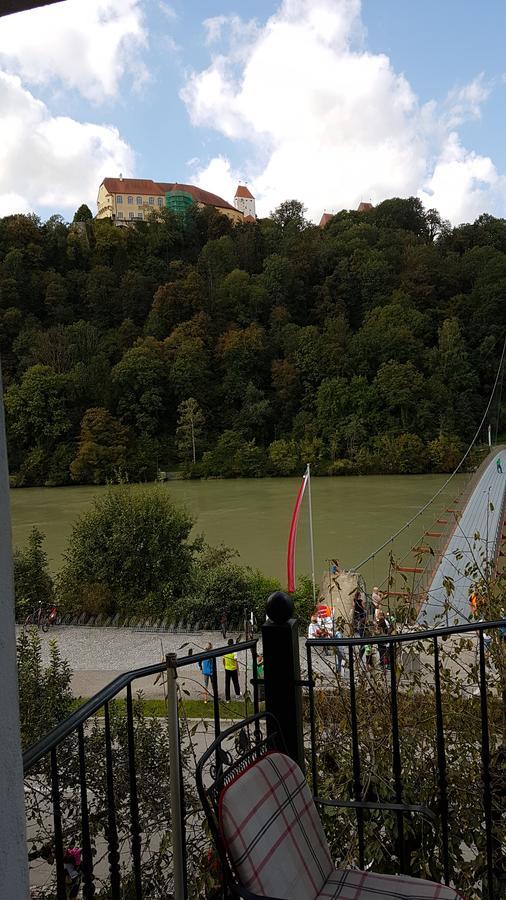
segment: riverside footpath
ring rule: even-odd
[[[166,653],[175,653],[181,656],[202,651],[210,641],[215,648],[225,645],[229,637],[235,639],[245,639],[237,632],[228,632],[226,641],[220,631],[210,631],[179,633],[139,631],[127,628],[72,626],[55,626],[46,633],[40,632],[43,660],[46,665],[49,661],[49,643],[56,640],[61,654],[68,662],[72,670],[72,690],[75,697],[90,697],[122,673],[156,663],[165,658]],[[193,698],[201,698],[203,691],[203,676],[197,665],[185,667],[179,686]],[[161,679],[156,683],[154,677],[136,680],[136,690],[142,691],[146,698],[164,698],[164,688]],[[251,657],[243,653],[238,655],[241,692],[247,686],[251,692]],[[329,674],[330,657],[316,660],[316,669]],[[218,665],[219,695],[224,696],[224,668]],[[305,669],[305,634],[300,639],[301,666]],[[248,656],[248,668],[243,664]],[[261,653],[261,640],[258,647]]]

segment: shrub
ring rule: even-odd
[[[383,435],[374,442],[381,468],[377,470],[390,474],[419,474],[427,471],[428,461],[427,451],[424,443],[416,434],[403,433],[399,435]]]
[[[441,435],[428,444],[428,455],[434,471],[443,473],[452,472],[458,464],[462,456],[462,443],[458,437],[454,435]]]
[[[204,477],[216,476],[225,478],[238,477],[258,477],[266,473],[266,459],[265,452],[252,441],[246,441],[234,431],[227,430],[219,438],[214,449],[203,454],[201,465],[201,471]]]
[[[29,535],[26,547],[15,549],[13,557],[16,615],[24,618],[31,608],[40,602],[45,606],[51,605],[54,598],[54,586],[52,578],[48,570],[48,559],[47,554],[43,548],[45,537],[43,533],[34,526]]]
[[[66,660],[61,658],[56,641],[49,642],[49,664],[45,669],[42,663],[41,643],[38,629],[21,630],[17,644],[18,679],[21,733],[23,748],[37,741],[70,712],[72,703],[71,680],[71,670]]]
[[[283,476],[290,476],[295,472],[300,464],[298,451],[295,442],[281,439],[272,442],[268,448],[268,454],[271,467],[274,475]]]
[[[357,474],[357,466],[352,460],[344,458],[342,459],[337,459],[328,466],[327,473],[330,476],[337,476]]]
[[[133,614],[146,609],[146,604],[162,594],[177,597],[182,596],[190,579],[195,545],[188,541],[193,522],[188,513],[172,503],[166,489],[162,487],[136,488],[117,485],[95,499],[92,508],[80,517],[73,528],[65,555],[65,563],[59,579],[59,590],[63,605],[68,609],[77,609],[89,612],[119,612]]]
[[[78,450],[77,455],[70,466],[72,477],[75,481],[86,483],[100,484],[112,479],[118,471],[125,469],[127,454],[128,432],[105,408],[89,408],[82,419]]]

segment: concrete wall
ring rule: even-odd
[[[13,589],[8,470],[6,448],[1,375],[0,371],[0,812],[0,899],[5,900],[26,900],[28,896],[28,872],[22,764],[20,740],[14,614],[14,594]]]

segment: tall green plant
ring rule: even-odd
[[[17,644],[18,679],[22,744],[26,747],[34,743],[69,713],[72,703],[71,680],[71,670],[69,664],[61,655],[56,641],[50,641],[48,645],[49,660],[45,665],[43,661],[41,641],[39,633],[35,627],[20,632]]]
[[[48,568],[48,559],[47,554],[43,547],[45,536],[35,525],[30,532],[26,546],[15,550],[13,556],[16,614],[22,617],[34,606],[40,602],[45,606],[49,605],[54,599],[54,584]]]
[[[160,485],[142,489],[120,485],[108,489],[106,493],[95,498],[92,508],[78,519],[71,533],[65,555],[65,562],[59,578],[59,591],[64,608],[82,610],[92,613],[154,614],[160,612],[160,598],[164,595],[181,597],[190,578],[195,545],[189,538],[193,520],[186,510],[173,504],[166,489]]]

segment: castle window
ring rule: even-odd
[[[119,219],[123,219],[123,212],[121,211],[120,210],[117,214],[117,218]]]
[[[154,197],[149,197],[149,205],[154,205]]]
[[[142,212],[138,212],[140,213],[137,213],[136,218],[139,219],[143,219],[143,215]]]
[[[134,219],[134,214],[133,212],[129,212],[129,219]]]
[[[142,197],[138,196],[137,195],[136,201],[137,205],[141,205],[142,203]]]
[[[158,197],[158,206],[162,207],[163,205],[163,199],[162,197]]]
[[[128,203],[129,205],[133,204],[133,198],[132,196],[128,196]]]
[[[120,195],[118,195],[117,198],[117,202],[118,204],[122,204],[123,202],[123,197]]]

